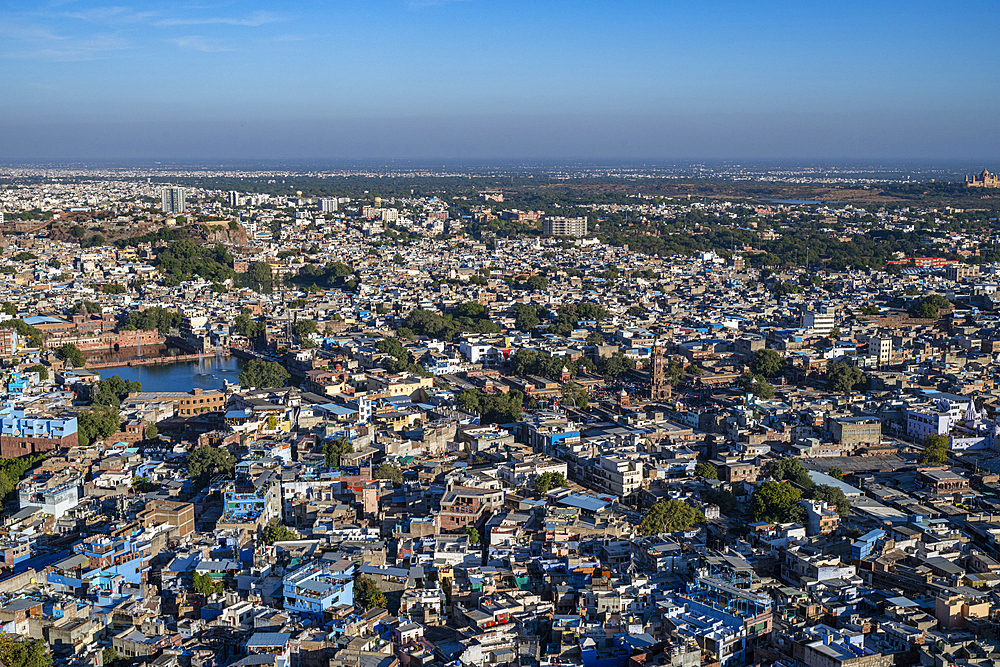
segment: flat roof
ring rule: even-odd
[[[288,642],[291,633],[273,632],[267,633],[254,633],[247,642],[247,647],[262,647],[283,646]]]
[[[597,512],[602,510],[609,504],[597,498],[581,494],[574,493],[557,500],[558,503],[581,509],[588,511]]]
[[[30,316],[23,319],[25,323],[32,326],[42,324],[72,324],[68,321],[57,317],[42,315]]]
[[[810,478],[816,485],[827,485],[839,489],[847,496],[860,496],[864,494],[861,490],[833,477],[833,476],[817,471],[811,470],[807,471]]]

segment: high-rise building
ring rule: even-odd
[[[543,233],[547,235],[581,237],[586,236],[587,232],[587,217],[581,217],[569,218],[563,217],[546,217],[543,221]]]
[[[825,306],[821,306],[813,310],[803,310],[801,318],[801,326],[806,329],[810,330],[817,335],[826,335],[833,331],[836,326],[836,312],[835,308]]]
[[[229,206],[233,207],[237,207],[241,205],[241,198],[239,192],[235,191],[228,191],[228,200]]]
[[[170,213],[174,214],[186,211],[185,200],[185,191],[183,188],[171,187],[166,187],[161,190],[161,210],[165,213]]]
[[[338,200],[335,198],[322,198],[319,201],[318,211],[323,212],[336,212],[338,209]]]

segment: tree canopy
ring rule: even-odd
[[[867,381],[865,374],[858,367],[848,364],[843,361],[838,361],[831,365],[827,371],[827,390],[837,392],[849,392],[856,386],[864,385]]]
[[[322,450],[326,467],[330,468],[339,466],[342,454],[354,453],[353,443],[348,438],[341,436],[335,439],[325,441],[322,446]]]
[[[81,446],[86,446],[98,440],[103,440],[120,431],[121,419],[117,406],[99,405],[88,411],[83,412],[78,415],[78,439]]]
[[[619,380],[630,372],[635,369],[636,365],[634,360],[627,357],[621,352],[615,352],[607,357],[601,357],[598,362],[597,367],[598,372],[608,380],[614,382]]]
[[[295,540],[299,537],[296,532],[281,524],[276,519],[267,524],[263,531],[263,539],[266,544],[273,544],[279,541],[286,541]]]
[[[918,462],[923,465],[940,465],[948,463],[949,457],[949,445],[947,436],[937,434],[933,434],[924,439],[924,448],[921,452],[918,458]]]
[[[166,334],[172,329],[178,329],[183,319],[181,314],[158,306],[154,306],[141,311],[133,311],[129,313],[126,322],[126,328],[131,327],[135,329],[146,331],[158,330],[162,334]]]
[[[795,483],[805,488],[810,488],[814,485],[807,471],[798,459],[789,458],[775,460],[769,461],[764,468],[764,474],[778,481],[787,480]]]
[[[766,380],[763,375],[755,373],[743,373],[737,381],[737,386],[758,398],[766,400],[773,398],[775,393],[773,385]]]
[[[399,467],[389,463],[383,463],[373,469],[372,477],[375,479],[389,480],[397,484],[402,483],[404,478],[402,470]]]
[[[17,636],[12,634],[0,633],[0,662],[6,667],[52,667],[53,659],[44,640]]]
[[[456,405],[465,412],[480,415],[480,424],[500,424],[516,422],[522,418],[522,393],[514,391],[503,393],[488,394],[477,389],[462,391],[456,398]]]
[[[776,350],[764,349],[756,352],[749,364],[753,373],[761,375],[767,378],[771,378],[780,375],[785,365],[786,361]]]
[[[189,476],[200,486],[206,486],[213,475],[220,475],[231,478],[235,472],[236,459],[227,450],[212,446],[202,446],[187,455],[187,463]]]
[[[534,488],[538,493],[543,494],[554,488],[563,487],[568,486],[564,475],[560,472],[546,472],[537,476],[534,481]]]
[[[36,327],[29,325],[20,319],[13,319],[0,322],[0,328],[10,328],[15,330],[19,336],[26,339],[31,347],[40,348],[43,346],[43,335],[41,330]]]
[[[526,304],[516,304],[514,308],[515,323],[515,327],[522,332],[528,332],[537,327],[541,321],[538,308],[532,305]]]
[[[251,359],[239,375],[240,385],[245,388],[253,387],[260,388],[285,387],[290,377],[289,372],[278,362],[259,359]]]
[[[118,408],[122,401],[129,393],[142,391],[142,385],[139,381],[123,380],[118,374],[95,383],[91,388],[91,400],[96,405],[104,405]]]
[[[193,588],[198,593],[206,597],[208,597],[215,593],[222,593],[225,589],[224,583],[220,581],[215,581],[209,573],[201,574],[195,572],[192,577]]]
[[[86,363],[85,357],[76,345],[67,342],[56,350],[57,357],[69,363],[75,368],[83,368]]]
[[[355,604],[363,607],[366,611],[375,608],[385,608],[387,603],[384,594],[373,579],[362,576],[355,582],[354,591],[354,598]]]
[[[178,283],[198,276],[210,282],[222,282],[234,276],[232,255],[221,244],[203,245],[187,239],[172,241],[164,247],[157,249],[157,255],[154,262],[160,272],[168,277],[167,283],[180,284]]]
[[[705,517],[699,510],[684,502],[674,499],[663,501],[659,501],[650,508],[643,518],[639,526],[639,532],[643,535],[652,535],[662,533],[670,533],[688,530],[691,526],[705,521]]]
[[[802,498],[801,491],[786,481],[767,480],[756,489],[751,499],[750,512],[754,521],[772,521],[784,523],[795,522],[805,525],[805,510],[797,504]]]
[[[811,491],[810,496],[812,499],[826,502],[835,506],[837,513],[842,517],[847,515],[850,511],[851,504],[849,500],[841,489],[830,485],[818,485]]]
[[[710,463],[702,461],[697,464],[695,468],[695,476],[703,479],[718,480],[718,472],[714,465]]]
[[[918,301],[909,309],[909,313],[912,317],[926,319],[937,319],[939,315],[939,310],[951,308],[951,303],[941,295],[937,294],[929,294]]]

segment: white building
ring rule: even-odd
[[[832,309],[825,309],[821,311],[805,311],[802,315],[802,327],[818,335],[828,335],[835,327],[835,311]]]

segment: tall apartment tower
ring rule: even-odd
[[[318,206],[318,210],[321,212],[336,212],[338,209],[338,200],[335,198],[323,198],[319,199]]]
[[[543,234],[548,235],[562,236],[581,237],[586,236],[587,232],[587,219],[585,216],[572,218],[562,217],[546,217],[543,221]]]
[[[161,210],[165,213],[181,213],[186,210],[185,201],[185,191],[183,188],[171,187],[166,187],[161,190]]]
[[[237,207],[241,205],[241,199],[240,195],[238,191],[228,191],[228,203],[230,207]]]

